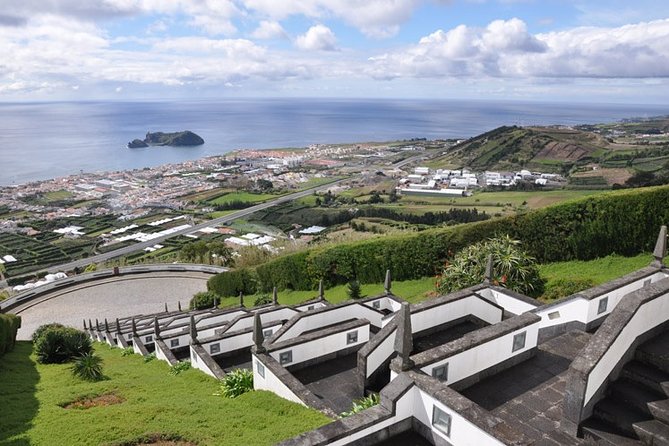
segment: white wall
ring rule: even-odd
[[[412,327],[412,331],[415,333],[458,319],[470,315],[475,316],[490,324],[494,324],[502,320],[502,310],[492,305],[485,300],[473,295],[454,301],[448,302],[443,305],[418,312],[414,312],[411,317]]]
[[[372,310],[360,304],[351,304],[312,314],[306,313],[302,313],[302,317],[279,337],[273,340],[275,342],[282,341],[296,337],[304,332],[322,328],[322,327],[353,319],[359,319],[364,318],[368,320],[374,325],[380,327],[382,314]]]
[[[263,363],[254,355],[252,355],[254,385],[254,389],[259,390],[268,390],[283,398],[306,406],[306,404],[285,385],[277,376],[273,374],[269,367],[263,364],[264,368],[264,377],[258,373],[258,363]]]
[[[289,366],[340,351],[344,349],[366,343],[369,339],[369,325],[364,325],[344,331],[285,348],[271,352],[270,355],[280,363],[280,353],[288,351],[292,351],[292,362],[284,364],[284,366]],[[347,344],[347,334],[357,330],[358,337],[357,342]]]
[[[394,344],[397,332],[396,328],[373,350],[370,353],[367,358],[365,375],[368,379],[394,352]]]
[[[190,349],[190,358],[192,367],[202,371],[207,374],[211,376],[216,378],[215,374],[211,370],[206,364],[204,360],[200,358],[192,347]]]
[[[433,369],[448,363],[448,378],[445,382],[450,383],[454,383],[489,368],[526,351],[537,346],[539,323],[536,323],[517,330],[501,337],[495,338],[483,344],[471,348],[423,367],[420,369],[431,377]],[[525,343],[524,347],[512,353],[513,341],[513,336],[526,331]]]
[[[605,353],[588,376],[584,405],[588,403],[596,392],[609,376],[622,357],[627,351],[638,336],[648,331],[666,321],[669,313],[669,292],[644,304],[634,315]]]
[[[309,307],[314,307],[311,309],[317,309],[326,306],[323,302],[312,302],[312,303],[296,306],[295,309],[301,312],[308,311],[309,311]]]
[[[498,290],[490,289],[486,289],[478,292],[478,294],[490,299],[498,305],[504,308],[505,310],[517,315],[536,309],[538,305],[530,304]]]
[[[199,344],[212,356],[214,356],[250,347],[253,345],[253,335],[252,331],[250,331],[231,336],[225,337],[225,338],[202,342]],[[216,344],[220,344],[220,352],[212,354],[210,352],[210,346]],[[264,330],[271,329],[274,331],[278,330],[281,326],[281,324],[274,324],[276,325],[263,327]]]
[[[431,427],[434,434],[443,438],[452,444],[458,446],[491,446],[495,445],[503,446],[504,444],[475,425],[458,413],[420,389],[414,386],[415,392],[414,405],[412,415],[426,426]],[[451,416],[450,436],[447,436],[441,431],[432,425],[432,412],[435,405],[441,410]]]

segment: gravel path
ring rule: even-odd
[[[18,339],[24,340],[29,339],[35,329],[45,323],[56,322],[82,329],[82,319],[98,319],[102,322],[106,317],[110,322],[117,318],[164,311],[164,306],[166,302],[169,310],[175,310],[179,301],[186,310],[191,297],[197,292],[206,290],[206,282],[211,276],[210,274],[196,273],[154,273],[147,277],[139,276],[110,278],[58,291],[11,311],[22,316],[22,325],[18,333]]]

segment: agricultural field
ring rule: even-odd
[[[99,343],[94,344],[96,352],[103,360],[104,380],[92,383],[73,378],[69,364],[42,365],[36,363],[30,342],[18,342],[14,350],[4,355],[0,364],[0,404],[7,409],[0,430],[0,444],[30,445],[104,445],[137,444],[140,438],[156,434],[204,446],[225,444],[270,445],[332,421],[319,412],[291,402],[265,391],[253,391],[232,399],[214,395],[219,391],[220,382],[193,368],[173,376],[168,363],[156,360],[148,362],[138,355],[122,356],[122,351]],[[81,408],[67,408],[69,403],[86,399],[96,401]],[[101,401],[112,401],[107,406]]]
[[[212,205],[221,205],[237,201],[254,204],[259,203],[280,197],[282,194],[259,193],[243,192],[230,192],[213,199],[208,200],[208,203]]]

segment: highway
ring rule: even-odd
[[[246,217],[258,211],[263,210],[284,203],[302,198],[310,195],[315,192],[328,189],[333,186],[342,183],[352,178],[346,178],[337,181],[291,194],[232,213],[225,216],[210,220],[173,233],[155,238],[145,242],[140,242],[108,252],[92,256],[82,259],[62,264],[52,266],[46,269],[48,272],[69,271],[75,268],[82,268],[92,263],[99,263],[129,254],[157,244],[169,238],[192,233],[204,228],[223,224],[230,221]],[[404,160],[390,166],[376,167],[379,169],[396,168],[400,168],[410,163],[423,159],[424,155],[418,155]]]

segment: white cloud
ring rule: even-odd
[[[388,37],[397,33],[400,25],[409,20],[414,10],[421,4],[421,0],[369,0],[363,1],[353,0],[243,0],[246,9],[268,16],[275,20],[280,20],[293,15],[303,15],[310,18],[323,19],[336,17],[357,28],[366,35],[376,37]]]
[[[309,30],[304,34],[297,37],[295,41],[295,44],[299,49],[311,51],[332,51],[336,50],[336,36],[329,28],[321,24],[319,24],[309,28]]]
[[[287,33],[279,23],[275,21],[270,21],[264,20],[260,22],[258,27],[251,35],[253,38],[265,40],[276,39],[283,39],[288,37]]]
[[[421,39],[417,45],[370,58],[372,64],[368,71],[375,78],[473,76],[516,77],[579,77],[624,78],[669,77],[669,19],[614,28],[576,28],[566,31],[532,35],[520,19],[512,19],[507,21],[498,20],[491,23],[485,28],[475,28],[461,25],[446,32],[439,30]]]

